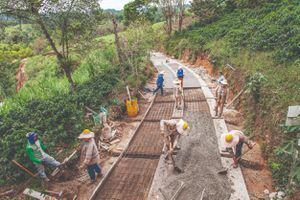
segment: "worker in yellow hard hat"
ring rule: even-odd
[[[173,163],[173,164],[175,168],[174,161],[172,155],[174,149],[180,149],[180,147],[178,145],[178,141],[180,136],[183,135],[188,135],[188,132],[189,126],[187,122],[181,119],[177,120],[174,119],[170,120],[161,120],[160,123],[160,130],[164,137],[164,141],[167,149],[167,154],[166,158],[168,161]]]
[[[224,134],[221,135],[221,138],[222,146],[228,148],[232,148],[233,153],[234,155],[233,159],[234,163],[233,162],[233,167],[236,168],[238,167],[238,162],[242,153],[242,149],[244,142],[251,150],[253,147],[252,143],[249,139],[249,138],[244,135],[244,133],[238,130],[232,130],[228,133]]]

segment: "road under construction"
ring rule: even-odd
[[[184,110],[178,113],[176,109],[172,91],[176,70],[181,63],[171,59],[166,62],[167,58],[163,55],[158,53],[152,53],[151,58],[154,65],[159,71],[165,70],[165,85],[166,93],[163,97],[159,94],[156,95],[135,132],[127,147],[121,154],[116,162],[106,174],[96,188],[90,198],[92,200],[113,200],[111,199],[126,200],[163,199],[169,198],[158,191],[164,190],[172,200],[173,193],[177,190],[180,181],[185,183],[185,188],[180,194],[176,196],[176,199],[200,199],[203,191],[205,191],[204,199],[241,199],[245,200],[249,199],[243,178],[240,169],[232,170],[227,175],[220,175],[217,173],[218,169],[229,165],[229,161],[220,157],[218,139],[219,135],[223,132],[227,130],[222,121],[223,119],[214,120],[211,115],[212,111],[213,95],[207,91],[210,89],[200,80],[198,76],[189,69],[185,68],[184,89]],[[163,157],[163,136],[160,134],[159,125],[161,119],[183,118],[189,122],[191,129],[191,135],[181,139],[181,151],[175,156],[178,163],[183,169],[183,173],[178,174],[173,171],[168,170]]]

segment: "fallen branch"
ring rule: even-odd
[[[241,95],[246,91],[246,90],[245,86],[233,99],[230,103],[226,105],[227,110]]]

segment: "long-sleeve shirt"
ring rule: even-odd
[[[178,69],[177,72],[177,77],[180,78],[184,77],[184,74],[183,69]]]
[[[158,85],[156,86],[162,86],[164,81],[163,75],[161,74],[159,74],[157,78],[156,84]]]
[[[28,142],[26,147],[26,151],[28,155],[30,160],[35,164],[42,164],[43,154],[45,154],[46,148],[42,141],[41,140],[37,140],[34,145]]]
[[[95,141],[92,137],[88,142],[83,142],[83,144],[81,150],[81,161],[83,161],[83,164],[89,166],[89,165],[98,164],[100,162],[100,158],[97,146],[96,145]]]

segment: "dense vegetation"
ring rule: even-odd
[[[223,70],[227,63],[238,69],[228,74],[233,91],[236,85],[241,85],[241,75],[245,85],[252,81],[252,90],[245,96],[243,108],[246,116],[245,127],[248,133],[261,138],[264,151],[268,157],[270,166],[277,184],[281,187],[290,186],[294,183],[300,184],[300,160],[293,160],[294,152],[299,149],[295,133],[284,133],[279,124],[284,124],[288,105],[297,105],[300,101],[300,75],[300,8],[299,1],[288,0],[276,1],[203,1],[199,0],[193,2],[192,9],[199,18],[199,22],[180,33],[173,35],[166,43],[166,50],[177,57],[181,56],[184,50],[189,50],[190,59],[194,62],[197,56],[204,53],[208,55],[216,70]]]
[[[55,54],[44,36],[35,24],[30,23],[18,25],[19,21],[14,21],[14,18],[9,18],[10,23],[6,23],[3,27],[0,43],[1,54],[0,61],[1,72],[0,77],[0,99],[3,103],[0,108],[0,185],[26,180],[27,175],[12,164],[11,160],[15,159],[30,169],[35,170],[25,153],[25,148],[27,141],[25,136],[28,131],[35,131],[42,136],[54,157],[57,149],[70,149],[78,142],[76,138],[83,128],[92,127],[92,120],[85,119],[85,105],[97,111],[102,105],[109,109],[124,110],[124,104],[121,93],[125,90],[126,84],[133,88],[138,88],[144,84],[149,77],[153,74],[149,60],[149,50],[153,46],[155,38],[155,31],[150,24],[145,23],[127,27],[127,31],[118,36],[122,44],[121,49],[124,55],[124,63],[119,62],[114,42],[114,35],[98,37],[105,34],[110,34],[112,30],[107,30],[98,34],[98,30],[102,30],[103,25],[106,24],[112,27],[112,21],[104,15],[102,20],[92,22],[95,27],[89,26],[81,37],[76,36],[77,32],[76,27],[80,27],[80,24],[76,24],[76,20],[72,21],[75,35],[69,32],[69,48],[68,57],[72,78],[76,85],[76,91],[72,92],[68,79],[64,74]],[[25,65],[25,74],[28,79],[20,91],[16,93],[16,72],[23,57],[27,59],[22,61]],[[56,28],[50,34],[57,45],[61,44],[61,31],[58,26],[52,25],[44,18],[46,25]],[[120,111],[119,116],[113,116],[118,117],[122,115]]]

